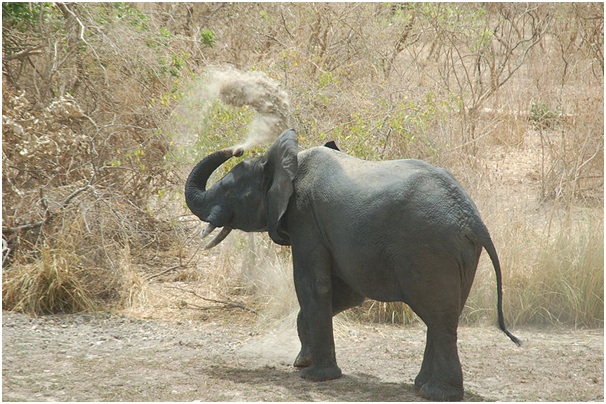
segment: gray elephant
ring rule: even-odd
[[[473,202],[450,173],[420,160],[364,161],[347,155],[331,147],[317,147],[299,152],[297,137],[293,129],[284,132],[269,149],[266,155],[242,161],[207,191],[206,184],[213,171],[232,156],[239,156],[244,152],[237,148],[225,149],[209,155],[197,164],[187,179],[185,194],[187,205],[194,214],[209,225],[204,235],[219,227],[224,228],[206,248],[219,244],[233,228],[249,232],[267,232],[275,243],[292,246],[295,288],[300,306],[297,323],[301,349],[294,363],[303,378],[316,381],[338,378],[342,373],[336,362],[332,317],[342,311],[360,304],[366,297],[385,302],[401,301],[407,303],[427,326],[427,340],[421,369],[414,383],[422,396],[431,400],[462,400],[464,391],[462,371],[457,351],[457,330],[459,317],[470,291],[482,249],[486,249],[496,272],[498,321],[500,327],[518,346],[521,342],[506,329],[502,311],[502,286],[500,266],[495,248]]]

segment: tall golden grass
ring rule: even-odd
[[[91,227],[99,226],[109,233],[115,236],[114,229],[107,229],[118,225],[116,219],[106,213],[102,215],[91,214],[92,218],[70,216],[64,223],[57,224],[61,228],[56,238],[44,242],[37,255],[30,257],[22,257],[3,270],[2,279],[2,297],[3,309],[19,311],[34,315],[118,309],[122,307],[132,305],[138,298],[143,289],[142,275],[134,267],[128,240],[106,240],[101,251],[98,250],[97,237],[104,238],[105,234],[91,231]]]
[[[504,309],[507,321],[513,325],[533,324],[538,325],[570,325],[576,327],[603,327],[604,315],[603,274],[604,254],[603,215],[593,210],[582,213],[582,217],[573,221],[567,216],[562,223],[553,223],[543,228],[534,221],[528,221],[502,216],[493,231],[495,242],[500,246],[499,251],[503,270],[504,292]],[[491,264],[484,257],[481,261],[473,288],[461,319],[469,324],[496,320],[494,274]]]
[[[99,306],[90,290],[90,286],[83,281],[83,268],[79,265],[80,257],[73,251],[43,247],[39,259],[31,263],[16,266],[3,274],[3,287],[2,291],[3,307],[36,315],[56,313],[70,313],[96,310]]]

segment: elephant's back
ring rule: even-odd
[[[390,204],[396,201],[409,201],[420,197],[426,201],[433,198],[440,199],[456,196],[466,198],[467,196],[453,176],[446,171],[421,160],[411,159],[406,159],[382,161],[369,161],[356,158],[335,150],[323,147],[319,147],[307,150],[299,154],[299,168],[302,176],[312,180],[314,189],[326,194],[342,198],[350,197],[352,202],[357,200],[366,203],[370,200],[384,201]]]
[[[468,195],[450,173],[421,160],[407,159],[376,162],[362,160],[328,148],[315,148],[307,151],[300,159],[300,168],[307,178],[303,187],[308,198],[315,206],[315,210],[327,222],[343,223],[350,222],[355,229],[359,226],[377,227],[377,232],[385,231],[385,223],[396,224],[401,229],[409,230],[422,228],[430,234],[434,232],[462,237],[481,220],[476,207]]]

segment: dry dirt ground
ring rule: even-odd
[[[341,319],[336,320],[335,333],[338,361],[345,375],[339,380],[316,383],[303,381],[291,364],[299,348],[293,316],[272,324],[260,324],[259,317],[237,308],[203,312],[175,308],[173,318],[164,320],[104,314],[57,315],[33,318],[18,313],[2,312],[2,401],[423,401],[414,391],[413,383],[423,355],[425,330],[422,325],[404,326],[361,324]],[[466,385],[466,401],[604,401],[603,330],[521,329],[514,330],[525,343],[520,349],[495,327],[460,327],[459,347]]]

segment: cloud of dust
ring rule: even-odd
[[[256,335],[247,342],[242,348],[242,353],[258,357],[259,362],[274,365],[278,362],[292,363],[297,354],[300,347],[296,329],[297,315],[299,308],[294,286],[290,256],[277,248],[269,238],[256,233],[250,233],[246,235],[251,249],[242,252],[243,263],[241,275],[243,284],[249,286],[249,293],[254,293],[257,301],[257,316]]]
[[[270,321],[270,324],[260,328],[258,334],[248,340],[238,351],[242,354],[254,358],[258,364],[263,365],[275,366],[277,363],[292,364],[301,346],[297,335],[296,324],[297,311],[293,311],[287,316],[281,319]]]
[[[288,95],[280,86],[278,82],[268,77],[265,73],[257,71],[253,72],[243,72],[233,69],[209,70],[209,79],[219,84],[219,92],[220,100],[226,104],[239,107],[249,104],[255,111],[255,116],[248,129],[246,142],[240,146],[247,149],[263,143],[273,141],[285,130],[289,128],[289,122],[288,118],[290,105]]]
[[[176,111],[176,120],[177,130],[182,133],[200,133],[202,128],[196,126],[204,122],[203,117],[207,115],[213,103],[217,100],[225,104],[236,107],[249,106],[254,109],[254,118],[247,130],[246,139],[243,144],[237,145],[245,149],[249,149],[258,145],[271,142],[277,138],[283,131],[289,128],[289,114],[290,104],[288,95],[281,87],[279,82],[269,77],[261,71],[245,72],[229,67],[209,67],[203,79],[193,84],[189,92]]]

